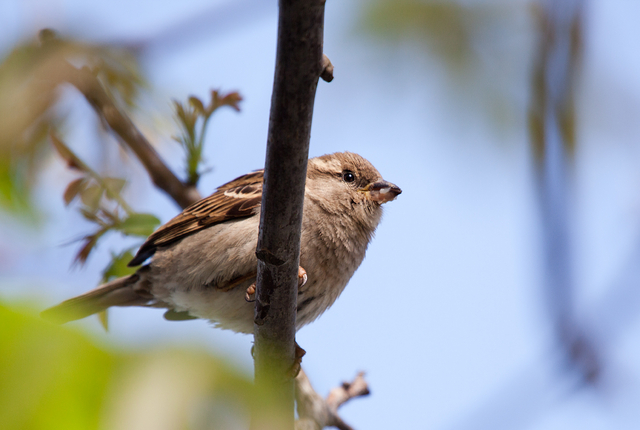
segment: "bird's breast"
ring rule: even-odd
[[[332,305],[342,292],[356,270],[363,261],[369,240],[370,234],[363,235],[353,226],[349,226],[349,219],[333,219],[329,217],[314,217],[312,213],[303,220],[301,243],[300,265],[308,272],[308,282],[298,290],[297,316],[297,329],[313,321]]]

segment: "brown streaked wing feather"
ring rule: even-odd
[[[166,246],[196,232],[225,221],[252,216],[261,203],[263,175],[263,171],[259,170],[237,178],[219,187],[216,192],[184,209],[183,212],[155,231],[140,248],[135,256],[128,265],[132,267],[142,264],[145,260],[153,255],[158,247]]]

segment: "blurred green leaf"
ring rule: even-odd
[[[93,72],[103,85],[108,93],[115,99],[117,103],[131,108],[135,108],[135,101],[141,88],[145,87],[146,83],[140,71],[138,61],[134,53],[125,49],[107,46],[93,47],[98,50],[98,55],[89,58],[89,66]]]
[[[134,258],[133,254],[131,250],[127,250],[119,254],[112,253],[112,258],[111,262],[103,272],[102,282],[105,283],[109,281],[120,277],[129,275],[134,273],[138,268],[131,268],[126,265]]]
[[[189,136],[191,140],[194,140],[195,132],[195,126],[198,116],[198,115],[194,108],[190,105],[184,106],[179,102],[174,100],[174,108],[176,111],[176,116],[185,133]]]
[[[112,177],[104,177],[103,180],[104,186],[110,190],[111,191],[117,194],[120,194],[127,182],[125,179]]]
[[[104,189],[98,185],[93,184],[83,189],[80,193],[80,197],[82,201],[91,212],[95,212],[99,208],[101,199],[104,192]]]
[[[239,103],[243,98],[236,92],[231,92],[226,94],[222,94],[217,90],[212,90],[210,104],[205,107],[202,101],[198,98],[194,96],[190,96],[186,105],[174,100],[175,117],[181,130],[180,135],[173,138],[184,148],[186,155],[186,164],[187,184],[196,185],[201,175],[210,169],[201,170],[201,165],[204,161],[202,155],[206,132],[208,123],[213,113],[220,107],[227,106],[239,111]]]
[[[112,258],[110,263],[103,272],[102,283],[105,283],[120,277],[130,275],[136,272],[137,268],[128,267],[127,265],[134,257],[131,249],[128,249],[119,254],[112,253]],[[97,314],[100,322],[105,331],[108,331],[109,323],[108,310],[105,310]]]
[[[101,325],[105,331],[109,331],[109,323],[108,310],[104,310],[97,313],[98,318]]]
[[[0,154],[0,207],[14,213],[26,213],[31,209],[29,197],[31,193],[30,187],[25,183],[26,177],[22,175],[18,176],[12,167],[11,158],[7,155]]]
[[[89,221],[95,222],[98,223],[100,222],[100,219],[96,213],[89,211],[84,208],[82,208],[79,210],[82,216]]]
[[[153,232],[160,223],[160,220],[152,214],[140,213],[134,213],[129,216],[116,227],[119,230],[125,234],[146,237],[153,233]]]
[[[38,318],[17,313],[0,303],[0,429],[5,430],[99,430],[147,429],[162,430],[187,429],[245,429],[252,409],[269,407],[268,396],[256,397],[251,380],[218,358],[199,350],[177,349],[156,349],[139,352],[115,352],[97,348],[85,334],[50,324]]]
[[[80,335],[13,312],[0,304],[0,407],[1,427],[6,430],[21,429],[43,430],[48,429],[85,430],[98,428],[102,405],[112,375],[120,364],[118,357],[98,349]]]
[[[53,109],[59,97],[58,86],[68,80],[68,60],[88,66],[102,83],[108,93],[122,104],[133,107],[135,99],[144,82],[140,74],[136,57],[133,51],[119,47],[88,44],[60,37],[50,30],[43,30],[41,34],[41,42],[33,41],[17,46],[0,61],[0,150],[0,208],[13,213],[30,212],[31,189],[42,169],[42,164],[52,153],[45,144],[48,132],[60,127],[65,119],[65,111]],[[59,138],[52,136],[54,146],[72,168],[80,168],[73,155],[67,151]]]
[[[471,53],[470,45],[471,41],[470,27],[475,8],[452,1],[394,0],[379,0],[368,3],[368,10],[365,16],[365,24],[367,29],[373,33],[390,38],[414,38],[427,43],[438,53],[454,64],[458,64],[466,59]]]

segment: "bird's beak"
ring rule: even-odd
[[[372,200],[377,202],[381,204],[394,200],[402,191],[399,187],[389,182],[383,181],[379,181],[377,182],[368,184],[367,186],[358,190],[359,191],[364,193]]]

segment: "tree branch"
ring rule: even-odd
[[[118,109],[94,75],[86,68],[78,69],[68,64],[68,82],[75,86],[84,96],[101,118],[111,129],[136,155],[147,171],[155,186],[167,193],[180,207],[184,208],[202,198],[194,186],[185,184],[168,168],[154,148],[128,117]]]
[[[66,81],[78,89],[84,96],[94,109],[103,123],[107,125],[136,155],[147,171],[155,186],[167,193],[182,209],[202,198],[194,186],[183,183],[167,166],[153,147],[133,123],[129,117],[119,110],[100,82],[88,68],[77,69],[65,60],[60,59],[52,70],[54,81],[61,82]],[[52,36],[50,31],[43,30],[40,37],[43,47],[50,42]]]
[[[339,415],[337,409],[349,400],[356,397],[365,396],[370,394],[367,382],[364,379],[364,372],[360,372],[353,381],[349,383],[345,382],[339,387],[332,389],[325,401],[313,388],[306,374],[301,370],[299,374],[296,378],[296,393],[297,409],[299,418],[296,422],[295,430],[320,430],[325,427],[334,426],[341,430],[353,430],[352,427],[345,423]]]
[[[542,224],[545,279],[547,302],[554,324],[557,338],[569,363],[583,375],[585,382],[594,383],[601,376],[603,365],[602,353],[595,345],[594,338],[576,312],[575,299],[576,284],[572,270],[573,242],[571,225],[573,188],[571,178],[575,155],[576,137],[575,104],[574,87],[582,50],[581,46],[584,4],[583,0],[544,1],[541,10],[540,32],[541,38],[539,52],[533,75],[531,104],[529,110],[529,131],[535,158],[534,169]]]
[[[319,77],[322,72],[322,47],[325,0],[280,0],[275,77],[270,116],[259,236],[257,248],[258,264],[254,335],[255,380],[258,390],[267,394],[280,410],[279,428],[293,429],[293,414],[294,394],[292,368],[294,361],[294,346],[297,292],[297,277],[299,262],[301,226],[310,133],[315,93]],[[253,426],[264,425],[264,416],[255,416]]]

